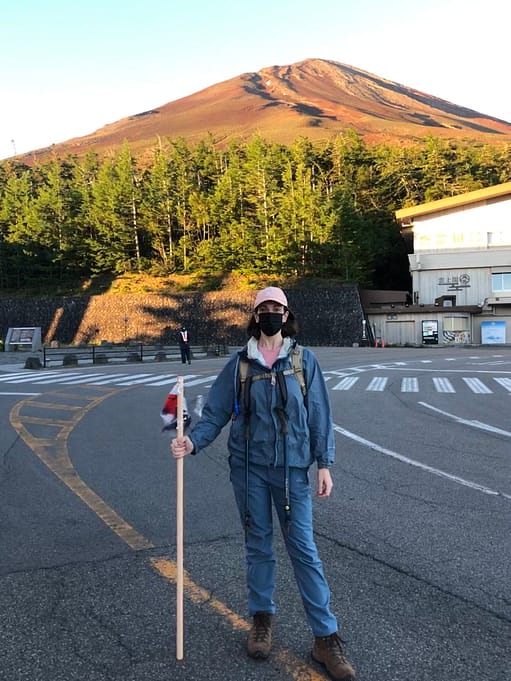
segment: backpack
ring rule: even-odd
[[[235,401],[233,416],[234,420],[240,413],[240,402],[244,409],[245,418],[250,412],[250,386],[252,381],[268,378],[276,380],[280,387],[282,394],[284,405],[278,409],[282,432],[284,435],[288,432],[287,417],[285,410],[285,406],[287,399],[287,390],[284,376],[294,374],[299,383],[306,407],[306,398],[307,388],[303,368],[303,349],[300,345],[296,345],[291,352],[291,368],[285,370],[248,376],[249,361],[245,359],[239,359],[238,373],[239,377],[239,391]],[[249,447],[249,419],[246,417],[245,428],[245,437],[246,447],[245,451],[246,471],[245,502],[245,527],[250,526],[250,518],[248,493]],[[285,490],[286,496],[284,507],[286,521],[285,525],[287,529],[290,521],[290,508],[287,466],[285,462],[286,472],[286,481]],[[286,462],[286,454],[283,458]]]
[[[292,368],[277,373],[284,375],[294,374],[299,383],[303,397],[305,399],[307,391],[303,369],[303,347],[297,344],[291,353],[291,358]],[[239,382],[240,386],[239,393],[243,398],[248,372],[249,362],[245,359],[239,359]],[[275,372],[271,373],[267,372],[251,376],[249,380],[253,381],[267,378],[270,379],[274,376]]]

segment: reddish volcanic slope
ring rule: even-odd
[[[100,153],[117,148],[127,140],[134,153],[140,153],[155,147],[162,139],[183,137],[192,144],[210,134],[221,145],[233,139],[245,140],[257,133],[271,141],[289,144],[298,137],[305,136],[313,140],[326,140],[347,129],[354,129],[368,142],[409,143],[431,136],[494,143],[511,141],[511,124],[341,63],[318,59],[309,59],[292,65],[266,67],[255,73],[246,73],[151,110],[127,117],[104,127],[89,135],[71,140],[23,155],[26,160],[45,157],[50,151],[60,156],[70,153],[80,154],[92,149]]]

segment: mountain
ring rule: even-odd
[[[218,144],[225,144],[234,138],[245,140],[257,133],[266,139],[288,145],[300,135],[315,140],[326,140],[347,129],[354,129],[369,143],[411,143],[431,135],[490,143],[511,142],[511,123],[466,108],[342,63],[319,59],[308,59],[291,65],[266,67],[255,73],[246,73],[153,109],[129,116],[87,135],[25,154],[22,158],[27,161],[45,157],[52,153],[63,156],[69,153],[80,154],[92,149],[101,154],[128,141],[133,152],[139,154],[156,146],[159,139],[183,137],[192,144],[211,134]]]

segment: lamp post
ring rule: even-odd
[[[127,340],[127,331],[129,319],[126,315],[123,319],[124,323],[124,342],[128,341]]]

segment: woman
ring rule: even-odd
[[[323,500],[330,495],[333,485],[330,468],[334,460],[334,439],[329,397],[321,370],[313,353],[306,348],[302,348],[302,369],[305,386],[303,391],[292,355],[298,351],[296,340],[297,326],[284,292],[278,287],[269,287],[257,292],[248,329],[249,340],[244,348],[232,356],[212,386],[200,420],[189,435],[172,440],[171,448],[174,458],[196,453],[214,441],[228,421],[232,421],[228,441],[230,476],[241,518],[245,527],[246,569],[249,613],[254,622],[248,637],[248,655],[254,658],[265,659],[270,655],[272,618],[276,610],[273,594],[275,586],[275,561],[272,543],[272,501],[275,506],[306,614],[315,638],[312,653],[314,659],[325,666],[331,677],[337,681],[355,680],[355,672],[344,656],[335,618],[329,607],[330,594],[313,536],[311,487],[308,478],[308,469],[315,462],[317,466],[317,496]]]

